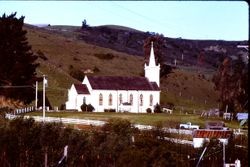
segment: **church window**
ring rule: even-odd
[[[83,97],[83,104],[86,104],[86,97]]]
[[[100,106],[103,105],[103,95],[101,94],[99,94],[99,104]]]
[[[151,93],[150,98],[150,103],[149,103],[151,107],[153,104],[153,95]]]
[[[109,104],[111,107],[112,103],[112,94],[109,94]]]
[[[134,95],[130,94],[130,104],[133,105],[133,96]]]
[[[119,94],[119,104],[122,104],[123,103],[122,98],[122,94]]]
[[[141,93],[140,98],[140,106],[143,106],[143,95]]]

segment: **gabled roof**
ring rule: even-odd
[[[158,86],[155,82],[149,82],[149,80],[147,78],[143,77],[129,77],[111,76],[88,76],[88,79],[90,84],[93,89],[104,90],[139,90],[154,91],[158,91],[160,90]]]
[[[88,89],[86,85],[84,84],[74,84],[74,86],[78,94],[90,94]]]
[[[228,130],[209,130],[203,129],[205,130],[194,130],[193,134],[193,138],[224,138],[224,139],[228,138],[232,135],[232,131]]]

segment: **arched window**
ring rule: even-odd
[[[149,103],[151,107],[153,104],[153,95],[151,93],[150,97],[149,101],[150,99],[150,103]]]
[[[130,104],[133,105],[133,96],[134,95],[130,94]]]
[[[143,106],[143,95],[141,93],[140,98],[140,106]]]
[[[112,94],[109,94],[109,105],[112,106]]]
[[[103,96],[100,92],[99,97],[99,104],[100,106],[103,105]]]
[[[83,97],[83,104],[86,104],[86,97]]]
[[[122,98],[122,94],[119,94],[119,104],[122,104],[123,102]]]

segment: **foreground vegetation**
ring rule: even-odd
[[[64,159],[62,166],[102,166],[106,167],[121,166],[171,166],[195,166],[203,149],[194,149],[192,146],[176,144],[169,141],[163,140],[164,134],[160,129],[156,129],[149,131],[139,131],[132,127],[129,121],[126,120],[112,119],[100,129],[91,128],[86,130],[79,131],[62,125],[57,123],[37,123],[32,119],[25,119],[19,118],[10,121],[0,117],[0,158],[1,166],[5,167],[10,166],[45,166],[44,161],[46,156],[48,166],[60,166],[58,163],[63,154],[64,145],[68,145],[68,153],[67,159]],[[248,162],[247,155],[247,150],[236,148],[232,142],[226,148],[226,162],[234,162],[238,157],[241,161],[242,166],[246,166]],[[201,163],[202,166],[222,166],[222,151],[212,153],[212,155],[206,153]],[[213,149],[221,150],[221,146],[214,142],[208,143],[208,150],[213,151]]]
[[[219,120],[224,121],[227,127],[236,129],[239,128],[239,122],[234,120],[232,121],[226,121],[224,120],[220,117],[212,117],[208,118],[200,117],[200,115],[190,114],[182,114],[178,113],[170,114],[163,113],[151,114],[146,114],[124,113],[107,113],[101,112],[101,113],[79,112],[69,112],[64,111],[60,112],[46,112],[46,116],[51,117],[75,118],[86,119],[90,119],[107,121],[110,119],[115,118],[124,119],[129,121],[134,124],[141,124],[157,126],[160,125],[166,127],[170,127],[175,128],[181,123],[191,122],[192,124],[196,124],[200,126],[203,129],[205,125],[205,121],[212,120]],[[26,115],[35,116],[42,116],[42,112],[31,112],[33,113],[29,113]]]

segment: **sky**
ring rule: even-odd
[[[4,12],[8,15],[14,12],[17,12],[17,17],[25,16],[24,23],[35,24],[69,25],[81,26],[83,20],[86,19],[88,25],[92,26],[107,25],[119,25],[133,28],[139,30],[159,33],[164,35],[165,37],[189,39],[203,39],[226,40],[248,40],[249,36],[249,14],[248,12],[249,8],[247,3],[243,1],[170,1],[0,1],[0,14],[2,16]]]

